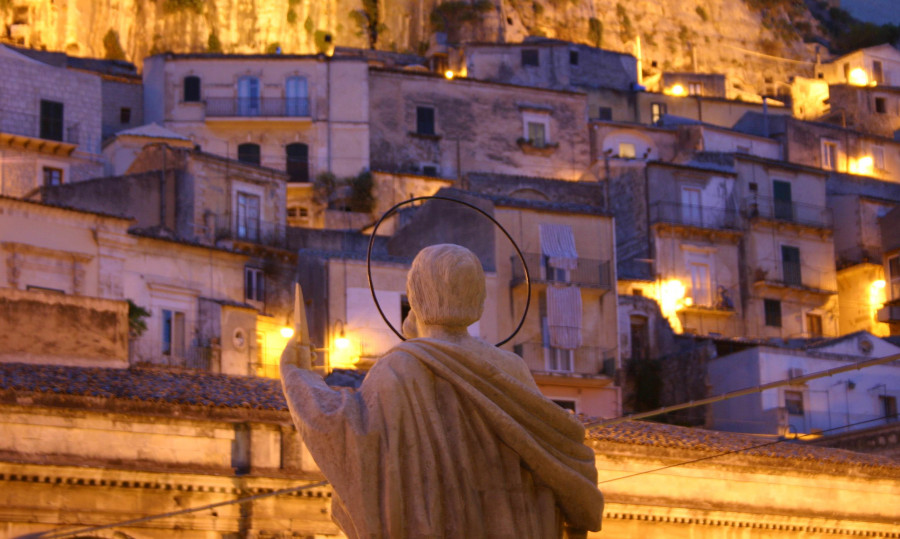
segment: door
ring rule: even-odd
[[[802,284],[800,257],[799,248],[791,246],[781,246],[782,256],[783,280],[785,284],[799,286]]]
[[[307,79],[303,77],[291,77],[287,79],[285,91],[286,95],[286,110],[287,116],[297,116],[302,117],[309,116]]]
[[[238,112],[240,116],[258,116],[260,113],[260,90],[258,77],[244,76],[239,79],[238,86]]]
[[[691,263],[690,268],[691,274],[692,286],[691,290],[692,298],[694,305],[703,306],[710,306],[712,297],[710,283],[710,272],[709,265],[700,263]]]
[[[793,209],[791,183],[785,181],[773,180],[774,216],[777,219],[792,221],[794,217],[794,211]]]
[[[702,226],[701,197],[701,193],[700,189],[683,187],[681,193],[682,217],[684,224],[696,226]]]

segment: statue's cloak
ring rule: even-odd
[[[561,536],[563,521],[576,529],[599,530],[604,501],[596,485],[597,476],[593,451],[584,444],[584,426],[571,415],[541,395],[521,358],[472,338],[463,346],[435,339],[412,339],[397,346],[376,362],[358,391],[330,389],[319,376],[282,361],[283,388],[295,423],[314,459],[334,488],[333,517],[350,538],[486,537],[542,539]]]

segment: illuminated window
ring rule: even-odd
[[[651,124],[658,124],[663,116],[667,113],[667,105],[664,103],[651,103],[650,107],[651,117]]]
[[[789,415],[804,415],[803,394],[801,391],[785,391],[784,395],[785,407]]]
[[[772,327],[781,327],[782,323],[781,302],[778,300],[764,299],[764,303],[765,325]]]
[[[703,93],[703,84],[700,82],[689,82],[688,85],[688,94],[692,96],[701,96]]]
[[[693,262],[690,263],[691,283],[691,294],[694,305],[701,306],[710,306],[712,302],[711,286],[710,279],[710,267],[708,264]]]
[[[433,107],[419,106],[416,110],[416,133],[426,135],[435,135],[435,111]]]
[[[534,49],[525,49],[521,51],[521,66],[539,66],[539,61],[538,50]]]
[[[874,166],[877,170],[885,170],[884,148],[880,146],[874,146],[872,149],[872,154]]]
[[[619,146],[618,154],[620,158],[636,158],[636,151],[634,143],[620,143]]]
[[[872,71],[873,75],[873,80],[878,84],[884,84],[883,65],[881,61],[873,61],[873,67]]]
[[[837,142],[826,139],[821,140],[821,152],[822,168],[830,170],[837,170],[837,163],[838,147]]]
[[[61,185],[63,181],[63,170],[57,168],[47,167],[43,167],[43,182],[44,186],[52,186]]]
[[[245,267],[245,300],[248,301],[263,302],[265,298],[265,281],[263,272],[260,268]]]

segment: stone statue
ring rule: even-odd
[[[406,285],[411,311],[402,328],[407,339],[377,360],[358,391],[331,389],[310,367],[310,346],[289,344],[282,355],[281,370],[284,390],[293,420],[317,464],[334,488],[333,517],[349,538],[543,538],[584,537],[587,530],[599,530],[603,507],[592,450],[584,444],[584,427],[576,418],[541,395],[523,359],[468,335],[467,327],[482,317],[486,278],[475,254],[458,245],[442,244],[423,249],[413,261]]]

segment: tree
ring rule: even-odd
[[[120,43],[118,34],[114,29],[110,28],[103,38],[103,43],[105,51],[105,58],[111,60],[126,60],[126,54]]]
[[[387,28],[384,24],[380,22],[380,12],[378,0],[362,0],[363,9],[351,11],[350,15],[359,28],[358,35],[367,37],[369,48],[374,50],[380,33],[384,32]]]

